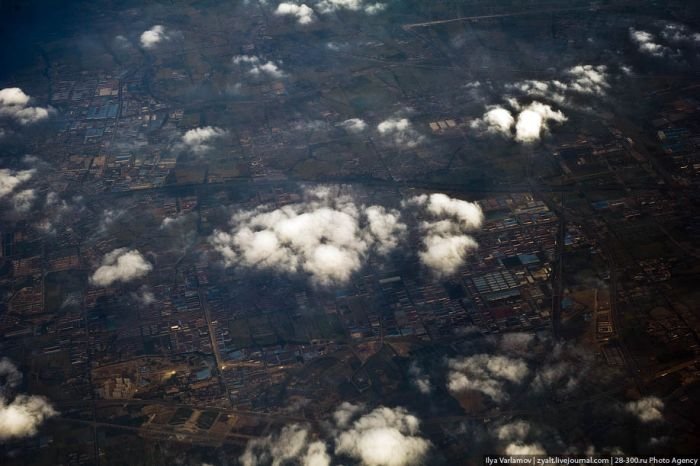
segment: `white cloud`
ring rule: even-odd
[[[182,141],[186,147],[193,151],[194,153],[201,154],[207,151],[211,148],[207,143],[213,139],[223,137],[227,132],[217,127],[207,126],[205,127],[195,128],[187,131],[182,137]]]
[[[351,118],[337,124],[342,128],[351,133],[358,133],[362,132],[367,128],[367,124],[364,120],[357,118]]]
[[[510,111],[500,106],[491,107],[480,119],[472,120],[470,127],[478,131],[493,134],[499,134],[521,143],[532,143],[540,140],[542,134],[547,132],[549,128],[549,122],[563,123],[568,119],[561,111],[553,110],[550,105],[535,101],[524,107],[519,104],[516,99],[510,99],[509,103],[517,112],[517,120]],[[588,88],[592,93],[596,86],[592,77],[597,72],[587,73],[584,69],[577,85],[580,89]],[[540,83],[544,86],[542,95],[546,94],[546,83]],[[522,89],[526,92],[530,87]],[[602,88],[601,84],[597,85]]]
[[[13,118],[22,125],[34,123],[48,118],[53,110],[51,107],[44,108],[42,107],[29,107],[26,105],[30,102],[30,97],[17,87],[5,88],[0,90],[0,116],[7,116]]]
[[[528,456],[539,455],[545,455],[546,452],[542,446],[538,443],[526,444],[517,442],[519,443],[512,443],[506,446],[503,452],[506,455],[513,456],[524,455]]]
[[[448,389],[453,392],[461,392],[467,390],[472,390],[480,392],[497,402],[508,400],[509,396],[505,389],[505,382],[520,384],[529,373],[529,369],[526,363],[521,359],[495,355],[480,354],[464,358],[447,360],[450,371],[448,375]]]
[[[140,288],[138,292],[132,292],[131,297],[142,305],[147,306],[155,302],[156,300],[155,294],[148,288],[149,287],[145,285]]]
[[[484,131],[493,134],[501,134],[507,137],[511,137],[512,133],[512,129],[515,123],[515,119],[509,110],[499,106],[491,107],[480,119],[473,120],[470,124],[471,128]]]
[[[608,73],[606,65],[598,65],[582,64],[567,69],[561,79],[557,79],[545,81],[539,80],[527,80],[505,85],[506,89],[515,90],[530,97],[543,98],[561,105],[572,105],[566,94],[605,95],[610,86]],[[516,102],[511,100],[514,110],[521,110]]]
[[[298,24],[305,25],[312,23],[315,19],[313,10],[305,4],[298,5],[298,4],[288,2],[284,2],[279,4],[275,12],[276,15],[281,16],[292,16],[296,17]]]
[[[120,218],[127,212],[122,209],[105,209],[102,214],[97,230],[98,234],[102,234],[106,233],[111,226]]]
[[[625,404],[625,410],[638,418],[642,423],[647,423],[664,420],[662,411],[664,407],[664,404],[662,400],[653,396],[642,398],[636,401],[632,401]]]
[[[567,119],[561,111],[554,111],[549,105],[534,101],[530,104],[521,110],[518,116],[515,128],[515,140],[524,143],[530,143],[538,141],[543,133],[548,130],[548,122],[553,121],[559,123],[564,123]]]
[[[422,464],[431,446],[430,442],[422,438],[419,431],[420,420],[402,408],[378,407],[369,413],[362,415],[365,410],[364,406],[344,402],[333,414],[335,424],[326,433],[332,437],[327,440],[314,438],[308,427],[294,424],[283,427],[279,433],[249,441],[244,452],[238,459],[243,466],[254,466],[265,465],[280,466],[288,464],[295,464],[301,466],[329,466],[333,459],[328,449],[328,444],[334,443],[334,454],[354,459],[364,466],[409,466]]]
[[[418,390],[421,394],[427,395],[431,393],[433,388],[430,379],[414,361],[409,367],[409,373],[412,377],[411,380],[413,384]]]
[[[406,225],[401,222],[399,212],[395,210],[388,210],[381,206],[371,206],[366,208],[364,212],[368,222],[367,227],[370,237],[374,239],[377,249],[380,254],[387,254],[397,247],[399,242],[403,237],[406,231]]]
[[[15,171],[8,169],[0,169],[0,198],[3,198],[11,193],[21,184],[30,180],[37,171],[33,169],[27,170]]]
[[[10,393],[21,383],[22,375],[9,359],[3,358],[0,362],[0,381],[4,381],[0,388],[0,441],[12,438],[22,438],[36,434],[43,421],[57,414],[57,413],[45,397],[19,394],[10,399]]]
[[[0,440],[25,437],[35,435],[43,421],[57,414],[57,413],[51,405],[44,397],[31,395],[18,395],[9,403],[4,399],[0,398]]]
[[[154,25],[152,28],[143,32],[140,37],[140,42],[143,48],[148,49],[152,49],[162,42],[167,41],[171,39],[171,35],[167,32],[164,26],[160,25]]]
[[[163,230],[171,228],[176,226],[181,225],[188,221],[190,219],[190,215],[186,214],[179,214],[181,215],[176,215],[172,217],[165,217],[162,221],[159,229]]]
[[[339,10],[362,11],[370,15],[378,13],[382,11],[386,8],[386,4],[379,2],[370,3],[363,0],[321,0],[317,2],[316,7],[318,11],[324,14],[332,13]]]
[[[655,38],[651,33],[641,30],[637,30],[630,27],[629,32],[631,40],[638,46],[639,51],[656,57],[660,57],[671,51],[667,47],[655,42]]]
[[[567,86],[571,90],[585,94],[595,94],[600,95],[604,94],[609,87],[607,72],[607,67],[603,65],[594,66],[592,65],[578,65],[566,71],[573,78]]]
[[[328,188],[316,188],[305,191],[305,202],[285,206],[278,209],[271,209],[265,206],[235,214],[231,220],[232,230],[228,232],[216,230],[209,241],[223,257],[227,266],[237,265],[263,269],[269,269],[285,273],[306,273],[317,284],[346,283],[355,271],[359,270],[365,257],[373,248],[380,253],[386,253],[395,247],[405,230],[405,226],[399,220],[399,212],[376,206],[356,206],[351,197],[346,195],[336,195]]]
[[[359,461],[366,466],[406,466],[422,464],[431,446],[430,442],[419,436],[419,420],[402,408],[395,408],[379,407],[369,413],[358,418],[347,428],[339,432],[336,437],[335,450],[336,454],[346,455]]]
[[[22,381],[22,374],[12,362],[7,357],[3,357],[0,361],[0,382],[3,382],[0,386],[0,396],[4,396],[7,390],[17,387]]]
[[[406,118],[392,117],[383,121],[377,125],[378,132],[383,136],[391,138],[396,145],[408,148],[414,148],[424,141],[425,138],[414,129],[411,122]]]
[[[365,406],[361,404],[355,404],[347,402],[344,402],[334,411],[333,416],[335,423],[339,428],[344,429],[348,427],[353,418],[355,418],[358,414],[364,410]]]
[[[109,286],[116,282],[127,282],[145,276],[152,270],[152,266],[141,254],[138,250],[130,250],[127,248],[119,248],[105,255],[102,261],[102,265],[94,272],[90,279],[91,283],[98,286]]]
[[[15,194],[12,199],[15,210],[20,213],[24,213],[28,212],[31,208],[36,198],[36,193],[34,189],[25,189]]]
[[[283,427],[278,435],[271,435],[264,438],[252,440],[248,443],[244,452],[239,459],[243,466],[255,466],[263,464],[270,464],[274,466],[280,466],[288,463],[293,460],[301,460],[301,466],[329,466],[330,458],[326,451],[326,446],[321,442],[314,442],[309,445],[309,433],[307,429],[296,424]]]
[[[238,55],[233,57],[232,62],[236,65],[243,66],[245,65],[248,69],[248,73],[254,76],[266,75],[273,78],[278,79],[284,77],[285,73],[281,69],[278,64],[272,61],[262,61],[258,56]]]
[[[667,23],[660,34],[667,40],[673,42],[683,42],[700,43],[700,33],[694,33],[689,28],[684,25],[675,23]]]
[[[416,205],[421,207],[431,216],[430,220],[421,223],[421,228],[424,234],[423,243],[424,249],[418,253],[422,263],[428,267],[439,276],[454,274],[470,252],[478,247],[476,241],[466,233],[481,226],[483,219],[483,213],[477,204],[449,197],[441,193],[434,194],[417,196],[409,200],[407,205]]]

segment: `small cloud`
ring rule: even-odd
[[[538,102],[533,102],[521,110],[518,116],[515,128],[515,141],[525,143],[532,143],[540,140],[542,133],[548,131],[548,122],[553,121],[559,123],[564,123],[567,119],[561,111],[554,111],[549,105]]]
[[[491,107],[480,119],[474,120],[469,124],[471,128],[483,131],[492,134],[500,134],[507,137],[511,137],[512,133],[512,129],[515,123],[515,119],[509,110],[499,106]]]
[[[405,225],[399,221],[400,213],[377,206],[357,206],[350,195],[333,195],[328,188],[306,189],[305,201],[275,209],[263,206],[253,210],[237,212],[231,220],[232,231],[216,230],[209,240],[214,249],[222,255],[227,266],[238,265],[261,269],[269,269],[284,273],[304,273],[309,275],[314,282],[322,285],[347,282],[353,273],[360,269],[364,258],[373,250],[380,254],[387,253],[395,247],[405,231]]]
[[[377,131],[383,136],[389,138],[398,146],[409,148],[414,148],[423,142],[425,138],[414,129],[411,122],[406,117],[392,117],[380,122],[377,126]]]
[[[346,10],[359,12],[363,12],[370,15],[376,14],[382,11],[386,8],[386,4],[379,2],[370,3],[363,0],[321,0],[316,4],[317,10],[323,14],[333,13],[340,10]]]
[[[155,294],[149,289],[149,287],[144,285],[140,288],[138,292],[132,292],[131,297],[142,305],[147,306],[155,302],[156,300]]]
[[[249,441],[244,452],[239,459],[243,466],[256,466],[262,464],[270,464],[277,465],[288,464],[295,460],[301,460],[303,465],[310,466],[330,466],[330,457],[326,451],[326,445],[322,442],[309,442],[309,431],[305,427],[295,424],[283,427],[279,434]]]
[[[284,2],[279,4],[275,12],[276,15],[281,16],[292,16],[296,18],[298,23],[302,25],[307,25],[313,23],[315,19],[313,10],[305,4],[298,5],[298,4],[288,2]]]
[[[205,127],[195,128],[187,131],[182,137],[182,142],[188,149],[197,154],[202,154],[212,148],[207,143],[216,138],[220,138],[226,135],[226,131],[216,127],[207,126]]]
[[[0,381],[4,381],[0,387],[0,440],[29,437],[36,434],[40,425],[47,419],[58,414],[46,398],[39,396],[19,394],[10,399],[10,392],[17,388],[21,382],[23,376],[9,359],[3,357],[0,361]]]
[[[168,41],[172,38],[172,35],[168,32],[164,26],[160,25],[155,25],[150,29],[145,31],[141,34],[140,39],[141,46],[145,49],[154,49],[159,44],[163,42]]]
[[[448,375],[448,389],[453,392],[461,392],[467,390],[471,390],[483,393],[495,402],[501,402],[506,400],[510,397],[505,389],[505,383],[519,384],[529,375],[529,369],[526,363],[520,359],[497,355],[481,354],[462,358],[447,360],[450,371]]]
[[[116,282],[127,282],[145,276],[152,270],[152,266],[141,254],[138,250],[130,250],[126,248],[120,248],[114,250],[103,257],[101,266],[94,272],[89,281],[94,285],[105,287],[111,285]]]
[[[347,131],[351,133],[360,133],[364,131],[367,127],[367,123],[363,120],[359,118],[351,118],[337,124],[337,126],[341,127]]]
[[[16,86],[12,88],[5,88],[0,90],[0,116],[6,116],[12,118],[22,125],[34,123],[48,118],[53,111],[52,107],[33,107],[27,106],[31,98]]]
[[[684,25],[675,23],[667,23],[661,32],[661,36],[668,41],[680,43],[686,42],[700,44],[700,33],[692,32],[689,28]]]
[[[254,76],[260,76],[265,75],[277,79],[284,77],[285,73],[281,69],[278,64],[270,60],[266,61],[261,60],[258,56],[238,55],[233,57],[232,62],[236,65],[248,67],[248,73]]]
[[[466,233],[480,227],[483,220],[483,213],[477,204],[449,197],[441,193],[417,196],[409,200],[405,205],[414,205],[423,208],[431,218],[422,222],[420,227],[424,235],[423,240],[423,250],[419,252],[421,262],[439,276],[446,276],[455,273],[462,264],[470,251],[476,249],[478,245],[474,239]]]
[[[642,30],[637,30],[630,27],[629,32],[631,40],[638,46],[639,51],[656,57],[660,57],[670,52],[669,48],[655,42],[655,38],[653,34]]]
[[[650,396],[626,403],[624,407],[626,411],[637,417],[641,422],[646,423],[657,422],[663,420],[663,415],[662,411],[664,407],[664,404],[662,400],[654,396]]]
[[[411,381],[421,394],[427,395],[431,393],[433,388],[430,379],[423,371],[414,360],[409,367],[409,375],[411,375]]]
[[[36,198],[36,193],[34,189],[26,189],[21,191],[14,195],[12,200],[15,210],[20,213],[24,213],[28,212],[31,208]]]
[[[0,199],[10,194],[21,184],[30,180],[37,171],[33,169],[27,170],[15,171],[8,169],[0,169]]]

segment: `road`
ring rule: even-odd
[[[559,8],[528,11],[513,12],[496,14],[471,16],[466,16],[441,20],[437,20],[425,22],[406,24],[401,27],[405,30],[422,27],[427,27],[458,22],[511,17],[538,15],[547,15],[557,13],[562,13],[578,11],[598,11],[604,9],[616,7],[621,5],[609,5],[607,6],[598,6],[594,8],[589,6],[581,7]]]

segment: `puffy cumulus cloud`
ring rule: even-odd
[[[378,407],[371,412],[361,416],[355,420],[345,429],[340,431],[335,438],[335,453],[339,455],[346,455],[361,462],[364,466],[406,466],[422,464],[431,446],[430,442],[426,440],[419,435],[420,422],[418,418],[410,414],[403,408]]]
[[[10,194],[20,185],[30,180],[37,171],[33,169],[27,170],[15,171],[8,169],[0,169],[0,199]]]
[[[140,288],[138,292],[132,292],[131,295],[132,298],[139,303],[145,306],[147,306],[155,302],[156,300],[155,294],[150,290],[148,286],[145,285]]]
[[[516,99],[510,99],[509,103],[517,113],[517,120],[512,112],[505,108],[500,106],[491,107],[480,119],[470,121],[470,127],[478,131],[489,134],[499,134],[508,138],[513,138],[516,142],[525,143],[532,143],[540,140],[542,134],[549,130],[549,122],[564,123],[568,118],[560,111],[554,111],[550,105],[535,101],[524,107],[519,104]],[[528,92],[529,88],[522,87],[523,91]],[[546,90],[546,83],[541,83],[544,89]]]
[[[638,400],[629,402],[625,404],[624,409],[638,418],[641,422],[646,423],[662,421],[663,419],[663,415],[662,411],[664,407],[664,404],[662,400],[653,396],[649,396]]]
[[[350,195],[337,195],[328,188],[306,189],[304,202],[288,205],[275,209],[263,206],[253,210],[237,212],[231,219],[232,231],[215,230],[209,241],[222,256],[227,266],[241,266],[273,270],[284,273],[307,273],[316,284],[346,283],[355,271],[359,270],[366,255],[373,249],[383,254],[394,248],[407,227],[399,220],[400,212],[377,206],[357,206]]]
[[[572,105],[568,96],[575,94],[588,96],[595,95],[604,96],[610,87],[608,71],[606,65],[598,65],[582,64],[566,69],[561,79],[547,80],[527,80],[505,85],[506,89],[523,93],[529,97],[542,98],[563,105]],[[519,105],[515,102],[512,106],[519,111]]]
[[[0,440],[12,438],[20,438],[34,435],[38,432],[38,427],[47,419],[58,414],[50,403],[44,397],[31,395],[18,395],[9,403],[0,397]]]
[[[27,213],[31,208],[36,198],[36,193],[34,189],[26,189],[16,193],[13,197],[12,200],[15,211],[19,213]]]
[[[433,388],[430,379],[423,371],[418,365],[417,363],[413,362],[409,367],[408,373],[411,377],[411,381],[413,385],[417,388],[420,393],[427,395],[431,393]]]
[[[544,447],[538,442],[526,439],[532,436],[534,430],[530,423],[522,420],[517,420],[497,426],[492,430],[492,434],[500,446],[502,454],[509,455],[542,455],[546,454]]]
[[[496,402],[506,401],[509,397],[505,387],[505,383],[520,384],[529,375],[530,371],[526,362],[520,359],[497,355],[481,354],[462,358],[448,359],[448,366],[450,370],[448,374],[448,389],[454,393],[470,390],[481,392]]]
[[[5,88],[0,90],[0,116],[10,117],[19,123],[23,125],[34,123],[48,118],[53,111],[52,107],[36,107],[28,106],[30,101],[30,97],[17,87]]]
[[[453,235],[445,236],[441,234],[430,234],[422,240],[426,250],[420,252],[419,256],[424,265],[430,268],[438,275],[449,275],[455,272],[462,263],[469,251],[476,249],[478,245],[472,237],[465,235]]]
[[[302,466],[330,466],[330,458],[325,443],[319,441],[309,442],[309,433],[307,428],[295,424],[283,427],[279,434],[253,440],[248,443],[244,452],[239,459],[243,466],[253,466],[264,465],[279,466],[293,462]]]
[[[126,210],[120,209],[105,209],[102,213],[100,221],[97,227],[98,234],[103,234],[107,232],[110,228],[118,220],[126,214]]]
[[[7,391],[18,386],[22,381],[22,374],[12,362],[9,358],[3,357],[0,361],[0,396],[4,396]]]
[[[430,442],[421,437],[419,429],[420,421],[402,408],[379,407],[367,413],[364,406],[343,402],[333,414],[334,423],[330,424],[321,438],[315,437],[306,426],[294,424],[283,427],[279,433],[262,438],[251,440],[239,460],[243,466],[271,465],[328,466],[336,460],[351,458],[364,466],[408,466],[422,464],[431,446]],[[334,445],[334,449],[329,451],[328,445]]]
[[[532,346],[536,341],[535,335],[529,333],[517,332],[509,333],[502,335],[499,344],[499,349],[508,354],[525,354],[530,351]]]
[[[596,94],[600,95],[604,94],[609,87],[607,69],[606,65],[600,65],[596,66],[590,65],[578,65],[566,71],[573,78],[567,86],[571,90],[585,94]]]
[[[530,456],[535,455],[545,455],[546,453],[543,447],[539,444],[535,443],[531,444],[515,443],[511,443],[504,448],[503,454],[511,456],[522,455],[526,455]]]
[[[660,57],[666,54],[671,50],[667,47],[656,42],[654,35],[646,31],[629,28],[629,34],[631,39],[638,47],[639,51],[656,57]]]
[[[179,214],[181,215],[176,215],[172,217],[165,217],[162,221],[159,229],[164,230],[172,228],[184,224],[192,217],[188,214]]]
[[[353,419],[360,413],[364,411],[365,407],[363,404],[355,404],[347,402],[343,402],[333,413],[333,419],[337,427],[344,429],[348,427]]]
[[[298,4],[288,2],[284,2],[279,4],[275,12],[276,15],[281,16],[292,16],[296,18],[298,23],[302,25],[306,25],[315,21],[314,10],[305,4],[298,5]]]
[[[500,134],[509,137],[512,135],[512,129],[515,123],[515,119],[509,110],[499,106],[489,108],[480,119],[475,119],[470,122],[470,127],[474,129],[481,130],[491,134]]]
[[[145,31],[141,34],[140,39],[141,46],[145,49],[152,49],[156,48],[161,42],[169,41],[173,36],[168,32],[164,26],[160,25],[155,25],[150,29]]]
[[[317,2],[316,7],[319,12],[326,14],[335,12],[339,10],[361,11],[371,15],[381,12],[386,8],[386,4],[379,2],[367,2],[363,0],[321,0]]]
[[[207,151],[212,147],[207,143],[216,138],[220,138],[227,134],[225,130],[215,127],[207,126],[205,127],[201,127],[188,130],[182,137],[182,143],[189,149],[198,155]]]
[[[351,133],[360,133],[364,131],[367,127],[367,123],[363,120],[359,118],[350,118],[336,125],[340,127]]]
[[[397,247],[399,242],[403,237],[406,231],[406,225],[401,222],[399,212],[395,210],[389,210],[382,206],[375,206],[366,207],[364,212],[367,219],[367,228],[371,237],[376,244],[376,248],[380,254],[387,254]]]
[[[244,67],[247,67],[248,73],[254,76],[266,76],[277,79],[284,77],[285,74],[278,64],[270,60],[265,61],[256,56],[242,55],[233,56],[232,62],[236,65]]]
[[[397,146],[408,148],[414,148],[424,141],[424,136],[417,132],[413,127],[412,123],[406,117],[392,117],[380,122],[377,126],[377,130],[381,135],[391,139]]]
[[[524,143],[532,143],[539,140],[543,132],[548,131],[548,122],[553,121],[561,124],[567,120],[566,116],[560,111],[555,111],[549,105],[534,101],[522,109],[518,115],[517,121],[515,127],[515,140]]]
[[[579,386],[582,380],[587,380],[593,362],[590,354],[579,347],[561,344],[555,344],[540,360],[541,364],[537,367],[532,383],[532,387],[535,393],[552,392],[560,396],[565,396],[574,392]]]
[[[667,23],[661,32],[661,36],[665,39],[672,42],[688,42],[700,44],[700,33],[694,33],[689,28],[684,25],[675,23]]]
[[[293,129],[300,131],[305,131],[309,132],[327,130],[328,125],[325,121],[319,120],[308,120],[306,121],[299,121],[292,125]]]
[[[40,425],[47,419],[57,414],[57,413],[45,397],[21,394],[11,397],[11,392],[21,383],[22,375],[13,363],[8,358],[3,358],[0,362],[0,440],[5,440],[13,438],[20,438],[35,435]]]
[[[102,265],[91,276],[90,281],[93,285],[102,286],[109,286],[116,282],[126,282],[140,278],[146,275],[152,270],[152,266],[141,254],[138,250],[130,250],[127,248],[119,248],[105,255],[102,261]]]
[[[439,276],[454,274],[470,252],[479,246],[474,239],[465,233],[480,227],[483,221],[483,214],[481,208],[477,204],[453,198],[441,193],[415,196],[405,204],[419,206],[429,215],[429,220],[421,222],[420,227],[423,232],[423,250],[418,253],[421,262]]]

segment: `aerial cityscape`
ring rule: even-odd
[[[392,466],[497,464],[488,455],[511,460],[587,458],[606,464],[699,464],[700,438],[700,3],[691,1],[567,0],[157,0],[149,1],[0,0],[0,416],[0,465]]]

